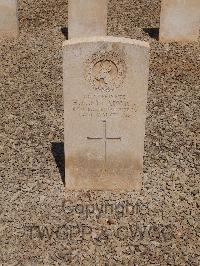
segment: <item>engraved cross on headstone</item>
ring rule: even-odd
[[[104,125],[104,137],[87,137],[88,140],[104,140],[104,151],[105,165],[107,161],[107,141],[112,140],[120,140],[120,142],[122,138],[120,137],[108,137],[107,134],[107,121],[103,120],[105,121],[102,121]]]

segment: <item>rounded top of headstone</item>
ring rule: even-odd
[[[67,40],[63,42],[63,47],[67,45],[73,45],[83,43],[88,43],[97,42],[95,43],[102,42],[109,42],[116,43],[127,44],[131,44],[136,46],[140,46],[149,49],[150,47],[149,43],[147,42],[133,39],[121,37],[103,36],[96,36],[96,37],[78,38]]]

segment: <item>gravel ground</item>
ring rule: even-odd
[[[109,5],[108,35],[128,37],[149,41],[151,45],[151,60],[148,99],[148,110],[146,128],[143,186],[141,193],[82,192],[66,193],[63,182],[63,133],[64,129],[62,85],[62,43],[65,39],[64,33],[67,22],[67,5],[64,0],[43,0],[33,1],[19,0],[20,38],[14,41],[0,40],[0,97],[0,239],[0,265],[121,265],[156,266],[175,265],[179,266],[186,265],[198,266],[200,262],[199,257],[199,187],[198,156],[199,106],[200,50],[199,43],[189,44],[160,44],[157,40],[157,29],[148,28],[159,28],[160,1],[112,0]]]

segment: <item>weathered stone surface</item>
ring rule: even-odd
[[[149,52],[149,43],[124,38],[104,37],[88,38],[64,42],[64,96],[65,118],[65,163],[66,185],[67,189],[103,189],[108,190],[113,189],[138,190],[141,186],[141,176],[143,165],[144,133],[147,90],[148,86]]]
[[[0,37],[17,37],[18,33],[18,27],[17,8],[17,4],[16,0],[0,0]]]
[[[180,42],[189,42],[198,40],[200,24],[200,0],[162,0],[161,12],[160,29],[160,42],[171,42],[175,41]]]
[[[69,0],[68,7],[68,25],[69,39],[73,38],[86,37],[98,36],[102,36],[106,35],[107,31],[107,10],[108,0]]]

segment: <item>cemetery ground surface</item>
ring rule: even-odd
[[[149,265],[199,265],[199,186],[198,157],[199,81],[200,75],[199,44],[160,44],[156,38],[157,29],[159,25],[160,1],[111,0],[109,6],[108,35],[128,37],[148,41],[151,45],[151,54],[146,127],[143,185],[142,193],[126,192],[117,193],[109,192],[66,192],[63,184],[64,178],[63,138],[64,134],[62,68],[62,44],[65,38],[62,32],[66,33],[67,5],[64,0],[54,1],[27,1],[19,0],[20,37],[15,40],[0,40],[1,75],[0,86],[0,208],[0,265]]]

